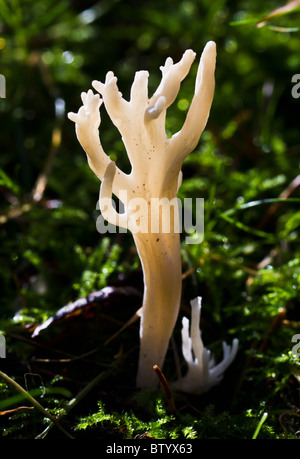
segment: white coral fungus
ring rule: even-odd
[[[191,319],[191,330],[189,335],[189,321],[185,316],[182,321],[182,352],[188,367],[186,375],[174,384],[174,388],[181,391],[198,395],[206,392],[216,385],[220,383],[223,377],[225,371],[235,358],[238,350],[238,339],[234,339],[232,343],[232,347],[223,342],[223,359],[220,363],[216,364],[209,350],[204,347],[201,336],[201,331],[199,327],[200,323],[201,307],[202,298],[198,297],[190,301],[192,310]]]
[[[93,81],[92,85],[99,94],[94,94],[92,90],[82,93],[82,106],[77,113],[68,113],[69,118],[74,122],[78,140],[87,154],[89,166],[102,182],[100,193],[99,207],[103,217],[110,223],[128,229],[132,232],[144,273],[144,294],[140,327],[140,352],[137,379],[137,386],[155,388],[158,382],[153,367],[154,363],[162,368],[169,343],[177,318],[180,305],[182,272],[180,249],[180,233],[176,231],[178,216],[177,192],[181,182],[181,170],[184,160],[197,145],[207,122],[213,98],[215,84],[216,44],[208,41],[201,56],[196,77],[194,94],[181,129],[171,137],[167,136],[165,125],[167,108],[175,101],[182,81],[188,74],[196,55],[192,50],[187,50],[177,64],[169,57],[161,68],[162,79],[153,95],[148,99],[148,71],[136,72],[131,89],[129,101],[124,99],[118,88],[116,76],[110,70],[107,74],[104,82]],[[110,158],[103,149],[99,136],[99,128],[101,120],[99,110],[103,103],[110,118],[121,134],[131,166],[130,174],[124,173]],[[124,205],[124,213],[119,214],[112,205],[113,193]],[[165,215],[175,215],[168,232],[164,231]],[[160,202],[166,202],[167,212],[163,212],[152,205],[153,199]],[[152,231],[149,227],[149,221],[158,223],[158,231]],[[145,203],[145,209],[137,209],[137,201]],[[126,191],[127,206],[123,198]]]

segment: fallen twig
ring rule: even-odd
[[[169,407],[171,413],[174,414],[176,410],[174,400],[169,386],[164,375],[160,369],[157,365],[153,365],[153,369],[157,375],[162,388],[166,396]]]

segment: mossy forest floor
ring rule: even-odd
[[[90,439],[119,441],[140,438],[190,441],[194,439],[298,439],[300,430],[299,356],[300,312],[300,184],[299,173],[300,147],[298,78],[300,66],[299,47],[299,11],[292,2],[282,10],[278,1],[239,1],[147,0],[142,2],[110,0],[12,1],[0,0],[0,72],[6,80],[6,97],[0,100],[0,331],[6,342],[6,358],[0,358],[0,439]],[[184,233],[181,244],[183,289],[181,309],[163,371],[170,388],[179,371],[185,371],[181,350],[181,318],[190,315],[189,301],[199,295],[203,298],[201,325],[203,342],[220,359],[223,341],[230,343],[235,336],[239,341],[238,355],[226,372],[223,381],[206,394],[196,397],[172,391],[174,410],[161,386],[154,392],[135,389],[139,343],[139,324],[137,319],[121,330],[141,305],[143,283],[140,263],[130,234],[97,232],[99,181],[90,170],[67,113],[76,112],[81,104],[80,92],[90,90],[93,79],[103,80],[107,71],[114,70],[124,97],[128,97],[135,70],[149,70],[149,96],[156,89],[161,77],[160,67],[170,55],[176,63],[189,47],[199,55],[209,39],[217,43],[216,91],[208,123],[197,147],[184,163],[180,198],[205,198],[205,232],[202,244],[186,244]],[[196,61],[167,115],[167,135],[181,129],[193,94],[197,66]],[[125,172],[129,172],[127,156],[119,134],[108,118],[102,105],[100,135],[104,150]]]

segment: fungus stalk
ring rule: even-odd
[[[203,51],[196,78],[195,91],[184,123],[180,131],[168,138],[165,129],[166,110],[176,99],[182,80],[187,76],[196,54],[191,50],[187,50],[175,65],[170,57],[161,68],[162,76],[161,82],[152,97],[148,100],[148,71],[137,71],[131,88],[130,100],[126,101],[118,89],[117,80],[112,72],[108,72],[104,83],[95,80],[92,85],[99,94],[95,94],[90,90],[82,95],[82,106],[77,113],[69,113],[69,118],[75,122],[77,138],[85,151],[91,168],[102,182],[100,189],[99,204],[102,215],[108,222],[127,229],[132,232],[142,266],[144,278],[144,292],[140,330],[140,352],[137,379],[137,386],[153,388],[158,384],[153,368],[155,364],[162,368],[169,342],[178,315],[181,296],[181,276],[180,235],[178,229],[178,204],[176,198],[181,181],[181,169],[184,159],[197,145],[207,122],[213,97],[215,83],[214,76],[216,56],[216,47],[214,42],[208,42]],[[104,152],[99,137],[100,114],[99,109],[103,102],[110,118],[121,134],[131,165],[131,172],[127,175],[117,167]],[[124,204],[124,212],[119,214],[111,203],[113,194]]]

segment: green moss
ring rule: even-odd
[[[0,27],[1,73],[6,78],[6,99],[0,99],[1,151],[0,186],[0,329],[6,337],[7,359],[1,359],[1,368],[24,387],[28,373],[33,374],[29,390],[79,438],[115,436],[128,439],[146,433],[160,439],[241,438],[297,438],[299,430],[299,357],[292,353],[293,337],[300,333],[299,121],[299,100],[292,97],[292,76],[299,72],[299,9],[273,18],[260,28],[255,24],[279,6],[277,1],[209,2],[169,0],[160,3],[150,0],[136,4],[135,0],[94,2],[88,9],[78,3],[44,1],[8,2],[0,0]],[[66,114],[79,109],[81,92],[90,88],[92,79],[103,80],[107,71],[113,70],[126,99],[136,70],[149,70],[149,96],[162,77],[159,68],[169,55],[177,62],[186,48],[196,50],[198,58],[206,41],[216,40],[218,50],[215,95],[209,120],[198,146],[184,163],[180,198],[205,198],[205,230],[203,243],[186,245],[182,234],[183,295],[180,315],[163,372],[170,384],[176,379],[175,360],[184,369],[181,353],[181,318],[190,314],[189,300],[198,295],[203,296],[202,331],[204,342],[218,357],[221,341],[239,337],[239,354],[220,385],[201,398],[174,394],[177,410],[171,416],[162,393],[137,392],[135,388],[139,333],[137,321],[118,335],[120,329],[134,314],[139,305],[123,300],[106,303],[83,318],[68,317],[62,326],[33,340],[31,335],[34,327],[52,316],[58,309],[108,285],[142,288],[141,270],[131,234],[97,232],[99,180],[91,171]],[[0,402],[11,401],[0,409],[13,411],[0,416],[0,431],[3,438],[36,438],[45,428],[44,418],[33,410],[14,410],[24,401],[14,400],[15,393],[0,380]],[[168,136],[180,129],[193,94],[196,69],[195,63],[167,117]],[[129,167],[121,138],[101,107],[101,140],[104,150],[128,173]],[[46,183],[40,200],[32,199],[37,181],[46,171]],[[77,397],[99,374],[102,379],[83,399]],[[60,434],[55,428],[45,435],[56,439]],[[76,408],[68,410],[73,399],[77,401]],[[41,380],[47,394],[39,393]]]

